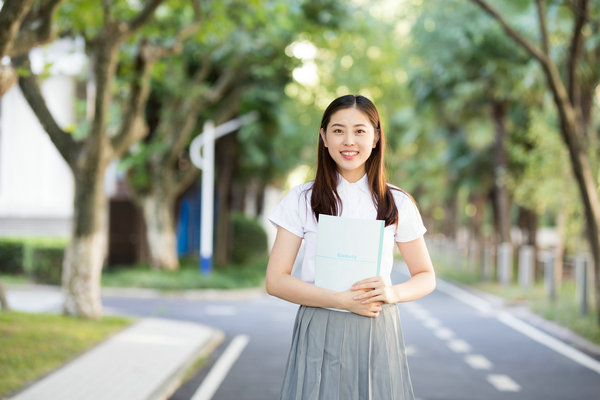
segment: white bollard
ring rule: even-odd
[[[534,247],[526,245],[521,247],[519,251],[518,267],[519,275],[519,283],[522,289],[529,289],[533,282],[533,265]]]
[[[576,288],[576,295],[577,301],[580,306],[580,313],[584,316],[588,314],[588,264],[589,264],[587,255],[583,254],[580,254],[575,257],[575,266]]]
[[[492,249],[491,245],[487,244],[484,244],[483,251],[483,269],[482,273],[483,275],[483,279],[488,281],[492,279],[493,274]]]
[[[545,254],[544,260],[544,272],[545,290],[548,297],[551,301],[554,301],[556,297],[555,289],[554,272],[554,253],[550,251]]]
[[[510,243],[501,243],[498,247],[498,278],[501,285],[506,286],[510,284],[512,276],[512,247]]]

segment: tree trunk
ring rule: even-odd
[[[263,181],[259,181],[256,191],[255,214],[258,217],[262,215],[264,211],[266,185]]]
[[[469,236],[471,244],[470,246],[472,250],[472,255],[471,259],[475,261],[475,268],[478,273],[482,273],[482,252],[485,242],[482,233],[482,228],[484,219],[485,209],[487,202],[487,193],[477,193],[472,195],[471,200],[475,206],[474,215],[470,218],[469,231]]]
[[[103,192],[104,172],[105,168],[98,167],[93,173],[75,177],[75,213],[73,219],[73,231],[71,240],[65,252],[63,268],[62,284],[65,298],[63,309],[65,314],[95,319],[101,318],[102,308],[100,294],[100,276],[106,253],[107,238],[106,225],[108,208],[106,198]]]
[[[139,203],[142,209],[146,226],[146,237],[150,253],[152,268],[161,268],[172,271],[179,269],[179,262],[176,247],[176,239],[174,219],[174,201],[167,196],[163,196],[158,194],[149,194],[139,199]]]
[[[229,257],[231,246],[230,240],[231,236],[230,209],[230,192],[232,185],[235,155],[235,132],[221,138],[218,143],[216,159],[217,161],[217,201],[218,201],[215,248],[215,262],[222,265],[229,261]]]
[[[5,311],[10,311],[10,307],[7,299],[6,294],[3,283],[0,280],[0,309],[4,310]]]
[[[458,195],[457,191],[453,191],[450,195],[451,197],[445,201],[444,205],[445,211],[445,215],[443,227],[443,231],[445,236],[455,241],[457,237],[458,225]]]
[[[506,128],[505,124],[506,116],[506,112],[505,105],[498,101],[493,101],[492,106],[492,114],[495,130],[494,163],[494,183],[496,200],[499,243],[511,243],[510,230],[510,216],[509,203],[506,185],[506,180],[508,171],[506,145]]]
[[[524,244],[533,247],[534,272],[534,276],[540,276],[544,271],[538,271],[537,261],[538,259],[537,232],[538,228],[538,222],[539,218],[537,213],[531,209],[525,208],[520,208],[519,213],[519,226],[522,232],[526,232],[524,234],[525,237]]]

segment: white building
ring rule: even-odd
[[[15,86],[0,99],[0,236],[68,236],[70,232],[70,223],[73,213],[73,178],[69,168],[44,130],[23,96],[18,86]],[[34,72],[42,71],[45,65],[50,65],[50,76],[41,83],[42,91],[51,112],[60,126],[65,127],[73,123],[75,119],[75,92],[76,78],[86,65],[81,43],[62,40],[50,46],[33,50],[30,55]]]

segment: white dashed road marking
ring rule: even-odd
[[[488,383],[489,381],[497,390],[501,391],[512,392],[516,392],[520,391],[521,387],[507,375],[499,374],[491,374],[487,376]]]
[[[447,343],[449,348],[453,351],[457,353],[467,353],[471,351],[471,347],[466,341],[459,339],[455,339],[453,340],[452,340]]]
[[[465,362],[474,369],[483,370],[490,370],[493,366],[493,365],[488,359],[481,355],[475,354],[471,354],[466,356],[465,357]]]
[[[446,340],[450,339],[454,337],[454,332],[451,330],[447,328],[442,327],[437,329],[434,332],[435,336],[439,338],[439,339]]]

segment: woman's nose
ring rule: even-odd
[[[349,146],[353,145],[354,143],[354,136],[351,134],[348,134],[344,135],[344,145]]]

